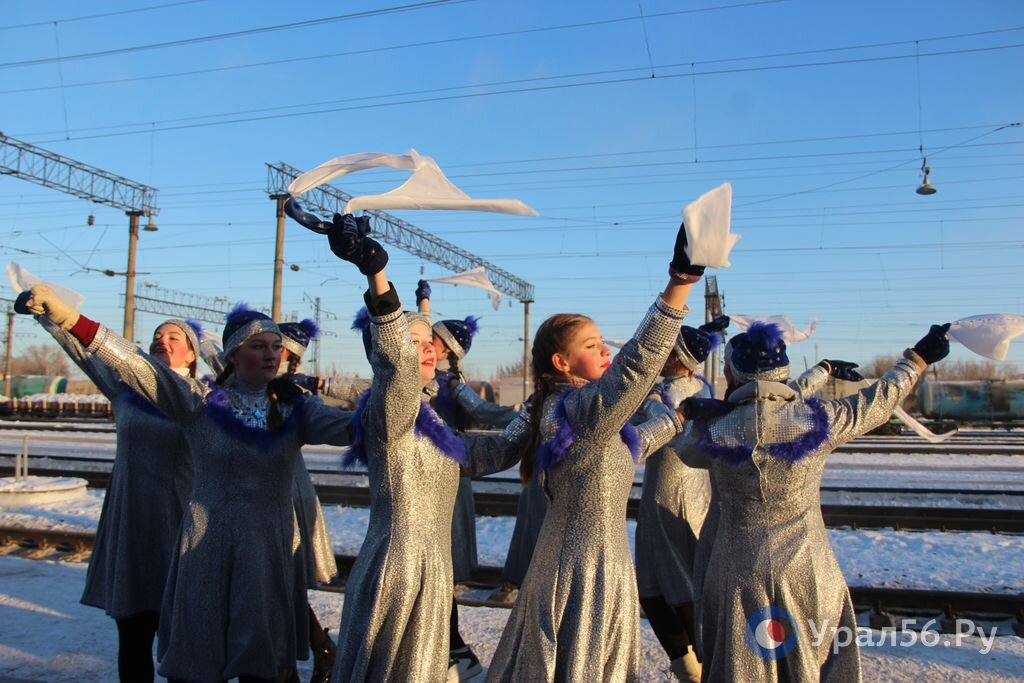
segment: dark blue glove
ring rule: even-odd
[[[302,389],[286,377],[283,376],[272,379],[268,386],[269,391],[279,400],[289,403],[297,399],[303,395]]]
[[[31,298],[31,292],[27,290],[20,293],[15,300],[14,309],[17,314],[30,314],[33,312],[27,307],[27,303]]]
[[[731,412],[735,407],[735,405],[727,401],[716,399],[706,399],[691,397],[682,401],[681,406],[683,414],[686,420],[694,420],[698,421],[716,418]]]
[[[364,216],[357,218],[349,214],[335,214],[332,225],[328,229],[327,234],[332,252],[341,259],[355,264],[363,275],[373,275],[383,270],[388,261],[388,254],[380,244],[367,236],[370,231],[369,219]]]
[[[715,318],[711,321],[704,324],[698,327],[701,331],[708,332],[722,332],[728,327],[731,321],[729,316],[722,315]]]
[[[311,376],[297,373],[283,375],[283,378],[291,382],[295,385],[309,392],[314,395],[318,395],[319,383],[319,378],[315,376]]]
[[[864,377],[854,369],[858,367],[858,364],[844,361],[828,359],[824,361],[829,364],[829,375],[837,379],[854,382],[862,381]]]
[[[685,224],[682,222],[678,231],[675,244],[673,258],[670,264],[670,269],[678,274],[700,277],[704,274],[705,267],[691,264],[685,250],[687,243]]]
[[[431,296],[431,286],[425,279],[419,279],[415,294],[417,306],[424,300],[429,300]]]
[[[916,343],[913,349],[927,364],[931,364],[943,359],[948,355],[950,348],[947,333],[951,325],[949,322],[943,325],[932,325],[928,333]]]
[[[296,198],[288,198],[284,205],[284,210],[286,214],[301,225],[312,231],[322,234],[327,234],[331,224],[310,213],[303,210],[301,205]]]

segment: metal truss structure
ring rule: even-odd
[[[456,272],[460,272],[482,266],[486,269],[487,275],[497,289],[526,304],[534,301],[534,286],[484,259],[384,211],[371,210],[365,212],[371,219],[372,234],[386,243],[396,246],[409,253]],[[329,218],[338,213],[353,196],[325,183],[309,191],[303,197],[303,205],[306,210]],[[286,196],[288,184],[303,172],[283,162],[268,165],[267,193],[272,197]]]
[[[180,319],[192,319],[222,325],[230,308],[230,302],[222,298],[199,295],[161,288],[145,282],[135,296],[135,305],[138,310]]]
[[[53,189],[97,203],[140,215],[153,216],[160,212],[156,204],[157,189],[145,185],[10,137],[0,133],[0,175],[11,175]]]

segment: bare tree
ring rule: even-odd
[[[55,376],[66,376],[72,374],[72,365],[64,352],[59,347],[43,344],[29,345],[23,352],[12,358],[12,374]]]

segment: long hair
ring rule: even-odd
[[[524,483],[530,480],[535,468],[534,453],[540,444],[541,434],[540,428],[544,403],[552,391],[553,385],[565,376],[553,367],[552,358],[555,353],[567,354],[570,342],[576,333],[584,324],[593,322],[591,318],[578,314],[571,313],[553,315],[544,321],[537,330],[532,348],[531,373],[534,385],[534,392],[530,401],[529,436],[520,465],[520,477]]]

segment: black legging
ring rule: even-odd
[[[692,603],[676,607],[669,605],[662,596],[646,598],[640,598],[640,603],[655,634],[670,660],[674,660],[685,655],[693,640],[694,618]]]
[[[457,604],[453,595],[451,614],[450,617],[450,651],[451,651],[467,646],[459,632],[459,621]]]
[[[132,682],[153,681],[154,671],[152,647],[159,623],[159,616],[157,611],[147,611],[126,618],[116,619],[118,634],[118,667],[120,680],[124,683]]]

